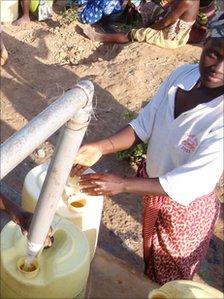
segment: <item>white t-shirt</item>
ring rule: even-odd
[[[197,105],[196,107],[185,112],[180,115],[175,119],[174,114],[175,95],[178,87],[184,90],[191,90],[200,78],[199,65],[184,65],[173,72],[168,78],[160,87],[156,94],[140,113],[138,117],[130,123],[135,132],[142,141],[148,142],[147,157],[147,173],[150,178],[154,178],[158,177],[161,184],[166,193],[174,200],[183,205],[187,205],[195,199],[213,191],[223,171],[223,96],[218,97],[209,102]]]

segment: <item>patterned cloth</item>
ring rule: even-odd
[[[149,27],[149,28],[132,29],[130,33],[130,36],[132,41],[144,42],[158,46],[162,48],[178,48],[183,46],[187,44],[192,26],[195,22],[187,22],[180,19],[178,19],[175,23],[169,26],[162,30],[155,30]]]
[[[162,16],[165,11],[163,7],[160,5],[159,5],[152,1],[148,2],[145,3],[143,1],[140,6],[140,12],[142,20],[142,23],[143,27],[147,27],[151,24],[155,22],[161,16]]]
[[[132,29],[130,33],[130,37],[132,41],[145,42],[156,45],[162,48],[176,48],[184,46],[188,42],[191,29],[194,22],[187,22],[179,19],[173,24],[167,27],[162,30],[155,30],[149,27],[150,25],[164,17],[168,13],[170,12],[172,1],[170,0],[148,0],[146,3],[142,1],[140,6],[140,10],[142,21],[143,28],[137,29]]]
[[[83,10],[80,14],[80,18],[81,22],[89,24],[93,24],[97,23],[105,14],[107,16],[112,14],[121,12],[123,9],[121,0],[92,0],[84,1],[82,0],[82,4],[80,1],[79,5],[86,4]]]
[[[209,22],[208,27],[207,34],[206,38],[224,38],[224,13],[222,12],[216,16]]]
[[[194,275],[199,268],[207,252],[217,218],[219,214],[220,204],[213,193],[196,199],[187,206],[182,206],[167,196],[145,196],[143,199],[144,204],[143,221],[143,242],[145,269],[145,274],[151,279],[160,284],[173,280],[184,279],[192,279]],[[141,168],[136,175],[146,177],[145,169]]]
[[[143,27],[147,27],[151,24],[163,17],[167,11],[170,5],[169,1],[157,1],[158,3],[154,2],[156,1],[150,0],[146,2],[142,1],[141,0],[140,8],[140,12],[142,20]]]
[[[208,24],[212,19],[215,15],[216,6],[215,4],[215,0],[211,0],[213,1],[207,1],[207,3],[203,1],[201,1],[199,11],[195,22],[190,33],[189,43],[193,44],[196,43],[202,42],[206,37],[206,32]]]

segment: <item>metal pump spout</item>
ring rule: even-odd
[[[46,176],[33,216],[28,235],[28,249],[26,262],[30,263],[35,256],[39,253],[42,248],[55,214],[58,202],[61,196],[77,152],[81,144],[91,116],[92,110],[92,101],[94,89],[93,84],[89,81],[82,81],[72,89],[64,93],[64,95],[57,100],[32,120],[22,129],[1,145],[1,179],[16,166],[34,150],[38,146],[63,125],[61,129],[59,138],[53,155]]]

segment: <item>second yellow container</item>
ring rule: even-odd
[[[70,221],[80,228],[85,234],[89,242],[90,250],[90,256],[92,260],[96,249],[97,244],[100,225],[103,205],[104,196],[89,196],[84,194],[80,194],[76,185],[76,180],[71,178],[68,180],[71,184],[71,186],[65,186],[65,192],[67,192],[67,197],[62,197],[59,201],[56,212],[57,215]],[[22,193],[22,207],[28,211],[33,212],[40,194],[41,189],[45,178],[49,163],[45,163],[35,167],[27,174],[24,183]],[[87,169],[86,173],[91,173],[95,172],[91,169]]]
[[[224,298],[224,294],[218,290],[210,286],[203,283],[199,283],[194,281],[186,280],[174,280],[176,281],[171,281],[165,284],[161,287],[150,292],[148,299],[209,299],[213,298],[218,299],[222,299]]]

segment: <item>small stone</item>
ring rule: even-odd
[[[38,149],[37,152],[37,156],[40,158],[44,158],[46,156],[45,153],[44,149]]]

